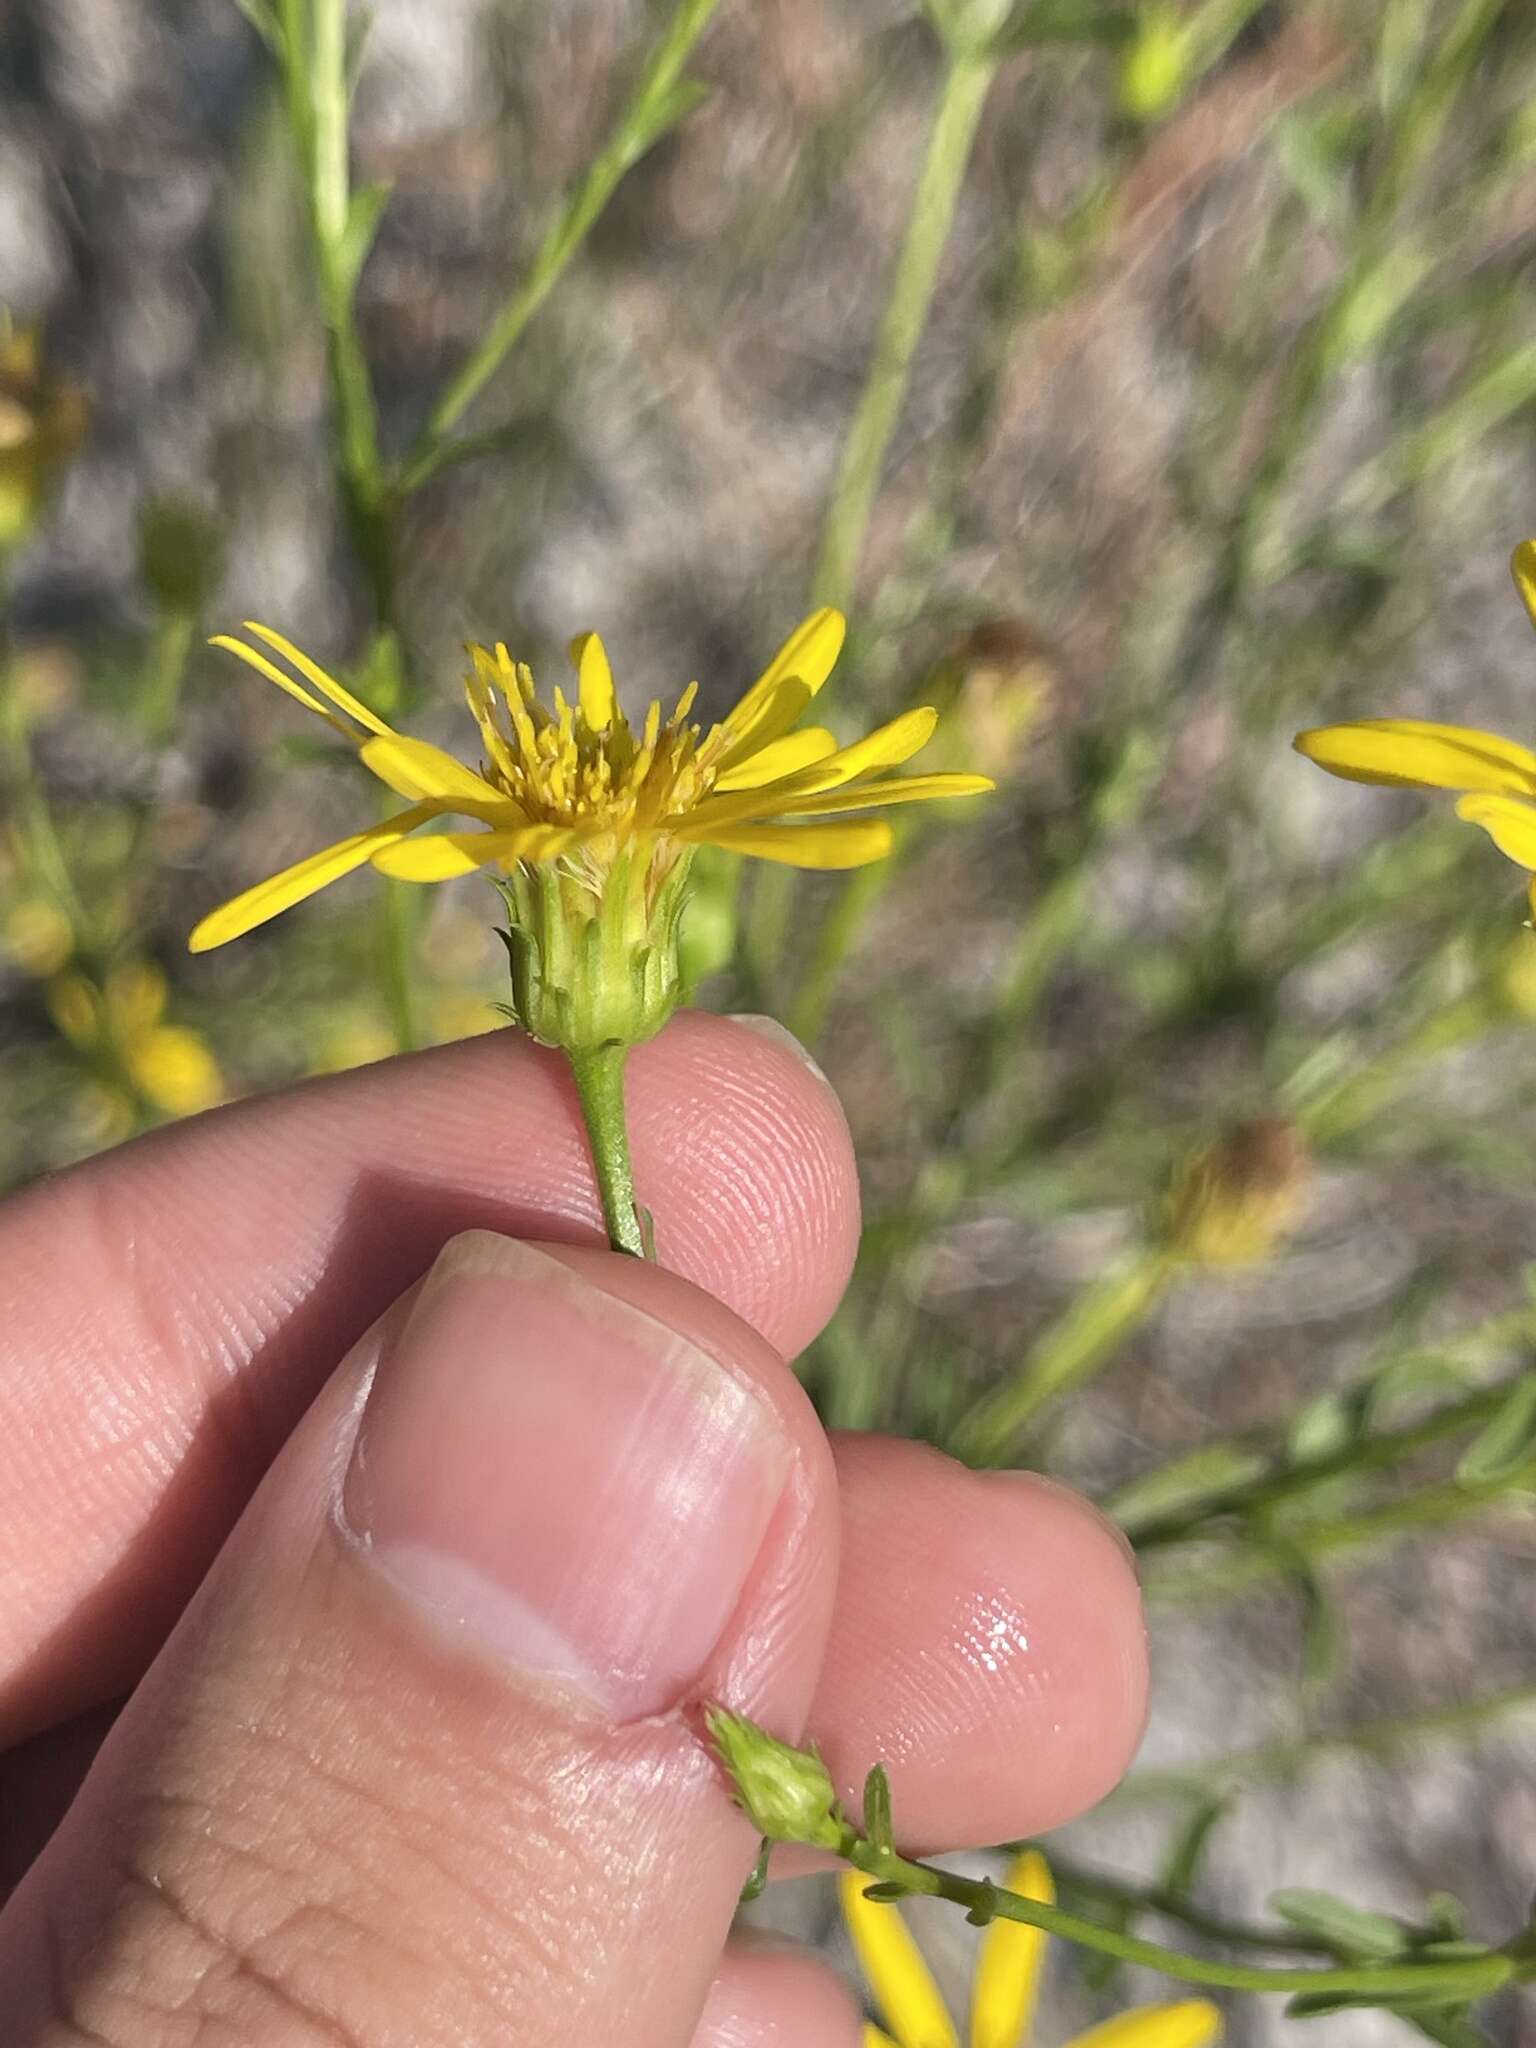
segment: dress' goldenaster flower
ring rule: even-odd
[[[597,890],[624,855],[639,853],[645,887],[657,892],[690,849],[704,843],[794,866],[843,869],[879,859],[891,846],[889,826],[836,815],[991,789],[985,776],[953,774],[884,778],[922,748],[937,723],[932,709],[913,709],[846,748],[825,728],[799,724],[835,664],[845,632],[841,615],[824,609],[805,620],[730,714],[706,730],[689,720],[697,685],[690,685],[667,718],[655,701],[637,732],[619,707],[607,655],[595,632],[578,637],[569,650],[579,679],[574,703],[556,689],[551,710],[539,702],[528,666],[514,662],[505,647],[473,647],[466,694],[482,740],[478,771],[426,742],[398,734],[283,636],[249,621],[245,630],[290,666],[282,668],[258,647],[224,635],[214,640],[305,705],[357,748],[363,765],[410,804],[405,810],[310,856],[224,905],[200,922],[189,943],[198,952],[234,939],[365,863],[399,879],[431,883],[490,867],[503,872],[558,861],[588,874]],[[475,821],[479,829],[436,834],[420,829],[450,815]]]
[[[1295,749],[1336,776],[1363,783],[1461,791],[1456,814],[1486,830],[1501,852],[1526,870],[1536,872],[1536,751],[1520,743],[1481,730],[1408,719],[1379,719],[1313,729],[1296,736]],[[1536,621],[1536,541],[1526,540],[1514,550],[1510,568],[1533,625]],[[1536,881],[1531,884],[1532,908],[1536,915]]]
[[[889,2032],[870,2022],[865,2027],[865,2048],[960,2048],[960,2037],[920,1950],[896,1907],[867,1899],[868,1877],[850,1872],[841,1879],[842,1903],[848,1930]],[[1048,1936],[1041,1930],[998,1918],[984,1933],[972,1991],[968,2048],[1031,2048],[1036,2003]],[[1067,2048],[1203,2048],[1219,2039],[1222,2024],[1217,2009],[1206,2000],[1189,2000],[1130,2009],[1077,2037]],[[1042,1904],[1054,1902],[1054,1887],[1045,1857],[1031,1850],[1018,1858],[1007,1875],[1007,1888]]]

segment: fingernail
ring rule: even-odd
[[[592,1285],[558,1260],[518,1242],[478,1231],[452,1241],[438,1258],[400,1335],[382,1359],[365,1408],[344,1491],[346,1519],[380,1568],[469,1642],[535,1675],[578,1690],[616,1721],[647,1715],[677,1702],[706,1663],[738,1606],[788,1477],[792,1448],[766,1398],[668,1326]]]
[[[789,1053],[821,1080],[825,1081],[826,1077],[821,1067],[799,1039],[778,1019],[763,1013],[732,1013],[728,1021],[752,1032]]]

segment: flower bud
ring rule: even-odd
[[[782,1743],[752,1722],[718,1707],[707,1708],[705,1720],[721,1761],[734,1786],[737,1802],[760,1834],[770,1840],[838,1849],[846,1834],[834,1786],[818,1755]]]
[[[1050,649],[1025,621],[1006,618],[979,623],[963,638],[924,685],[922,696],[939,710],[940,720],[931,746],[945,768],[986,774],[999,781],[1016,775],[1029,742],[1049,707],[1057,677]]]
[[[1212,1142],[1189,1155],[1177,1169],[1163,1206],[1161,1236],[1170,1254],[1195,1264],[1221,1267],[1255,1263],[1265,1258],[1295,1221],[1310,1174],[1310,1161],[1296,1129],[1277,1118],[1261,1118],[1231,1125]]]
[[[1154,3],[1141,9],[1134,36],[1121,57],[1116,95],[1121,112],[1132,120],[1146,124],[1162,118],[1179,103],[1190,80],[1190,28],[1173,7]]]
[[[147,504],[141,516],[139,532],[140,575],[160,606],[169,613],[196,616],[210,597],[222,573],[222,541],[217,527],[210,517],[194,504],[174,499],[156,499]]]
[[[509,910],[509,928],[504,934],[511,966],[513,1015],[537,1041],[579,1054],[613,1044],[632,1045],[656,1035],[683,999],[685,988],[679,938],[691,848],[662,860],[625,850],[608,862],[559,862],[535,867],[526,863],[497,883]]]

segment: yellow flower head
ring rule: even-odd
[[[889,2033],[871,2022],[865,2029],[865,2048],[960,2048],[960,2038],[928,1966],[897,1908],[867,1899],[868,1877],[850,1872],[840,1880],[843,1911],[852,1941]],[[984,1933],[972,1993],[968,2048],[1030,2048],[1047,1939],[1043,1931],[999,1918]],[[1188,2000],[1129,2010],[1075,2038],[1066,2048],[1204,2048],[1220,2039],[1220,2014],[1207,2000]],[[1052,1904],[1055,1896],[1049,1866],[1038,1851],[1026,1851],[1007,1874],[1007,1888],[1037,1903]]]
[[[993,783],[979,775],[884,776],[923,747],[937,723],[933,709],[913,709],[846,748],[825,728],[799,723],[836,662],[845,630],[840,614],[822,609],[803,622],[731,713],[708,729],[690,719],[697,686],[685,689],[669,717],[655,701],[637,729],[618,705],[608,658],[596,633],[581,635],[569,649],[578,680],[573,700],[557,689],[546,707],[525,664],[514,662],[505,647],[472,647],[467,696],[480,738],[480,767],[472,770],[433,745],[396,733],[283,636],[250,622],[245,629],[259,645],[222,635],[213,644],[228,649],[332,726],[408,808],[303,860],[216,910],[190,936],[194,952],[223,945],[365,863],[397,879],[432,883],[484,869],[503,882],[514,926],[514,985],[519,1013],[534,1034],[565,1045],[648,1036],[677,1001],[675,944],[681,880],[694,850],[702,844],[805,868],[849,868],[879,859],[892,843],[886,823],[838,815],[988,790]],[[424,831],[443,818],[470,819],[475,830]],[[586,926],[598,927],[598,942],[582,941],[586,967],[572,953]],[[594,993],[592,959],[601,955],[607,987]]]
[[[100,1066],[118,1092],[127,1090],[130,1123],[133,1096],[168,1116],[190,1115],[224,1099],[223,1079],[211,1049],[197,1031],[165,1021],[170,989],[158,969],[144,962],[130,962],[113,969],[99,986],[77,972],[59,975],[48,986],[48,1004],[56,1029],[80,1054]]]
[[[1377,719],[1304,731],[1293,742],[1297,751],[1338,777],[1363,783],[1461,791],[1456,814],[1486,830],[1500,851],[1524,869],[1536,872],[1536,752],[1523,744],[1480,730],[1409,719]],[[1515,582],[1532,621],[1536,625],[1536,540],[1525,540],[1514,551],[1510,564]],[[1536,915],[1536,882],[1531,885],[1532,909]]]

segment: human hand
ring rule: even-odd
[[[854,2048],[859,2030],[847,1996],[808,1959],[729,1943],[730,1916],[756,1846],[701,1738],[696,1703],[716,1698],[794,1740],[807,1728],[850,1796],[873,1761],[889,1765],[905,1840],[930,1851],[1043,1830],[1092,1802],[1123,1769],[1142,1725],[1145,1661],[1133,1570],[1113,1531],[1072,1495],[1023,1474],[972,1474],[921,1445],[824,1433],[783,1360],[823,1327],[847,1277],[857,1236],[856,1180],[841,1115],[823,1080],[785,1042],[734,1022],[685,1014],[629,1062],[635,1163],[670,1271],[603,1251],[578,1117],[558,1060],[504,1034],[360,1071],[178,1125],[33,1188],[0,1209],[0,1748],[0,1867],[17,1886],[0,1918],[0,2035],[11,2048],[320,2048],[612,2042],[627,2048]]]

